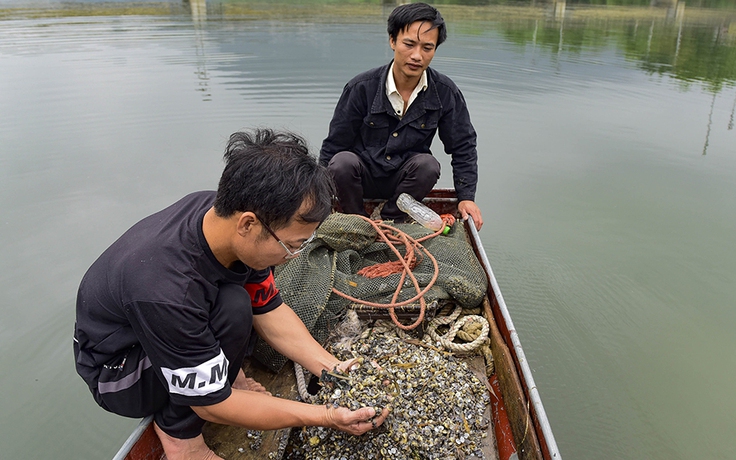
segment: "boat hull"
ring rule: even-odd
[[[493,385],[494,401],[493,419],[497,448],[494,456],[506,460],[516,455],[520,459],[536,459],[557,460],[561,459],[552,431],[513,323],[479,236],[470,218],[464,223],[475,253],[481,263],[488,278],[488,291],[483,301],[483,314],[489,320],[491,348],[494,361],[495,373],[489,381],[489,386]],[[247,429],[207,423],[203,431],[205,439],[214,452],[227,459],[247,459],[280,458],[289,434],[289,429],[262,432],[257,451],[251,448]],[[151,417],[147,417],[130,436],[113,460],[159,460],[163,455],[163,450],[151,424]],[[243,367],[246,374],[263,384],[272,394],[289,399],[297,399],[296,380],[292,366],[286,366],[276,375],[254,360],[246,360]],[[457,214],[457,202],[454,189],[434,189],[423,202],[440,214]],[[370,215],[379,204],[380,200],[365,200],[366,209]]]

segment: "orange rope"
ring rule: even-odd
[[[438,263],[432,254],[420,242],[442,234],[443,228],[434,233],[416,240],[400,230],[395,228],[380,221],[376,222],[365,217],[360,216],[374,227],[378,235],[388,246],[398,258],[398,260],[374,265],[360,270],[357,274],[371,278],[384,277],[392,274],[401,272],[401,276],[396,289],[389,304],[383,304],[361,300],[348,295],[337,290],[333,287],[332,291],[342,297],[354,302],[369,306],[388,309],[392,321],[400,328],[404,330],[411,330],[420,325],[424,318],[426,307],[424,295],[435,283],[439,273]],[[423,256],[422,251],[432,261],[434,269],[433,277],[424,289],[421,289],[412,271],[419,262]],[[417,320],[409,326],[401,324],[395,313],[395,307],[407,305],[418,299],[420,303],[420,311]],[[407,275],[411,280],[417,294],[410,299],[400,302],[396,302]],[[455,220],[454,216],[447,214],[441,216],[447,225],[453,225]],[[405,256],[399,252],[394,243],[399,244],[404,244],[406,248]]]
[[[406,252],[404,256],[399,258],[407,262],[405,264],[400,260],[386,262],[372,265],[364,268],[357,272],[357,274],[371,279],[381,277],[385,277],[402,271],[405,265],[412,271],[420,261],[417,256],[422,257],[422,253],[416,250],[416,246],[409,242],[407,235],[401,231],[398,235],[391,234],[385,231],[395,231],[392,227],[385,226],[381,227],[384,231],[384,235],[394,243],[404,244],[406,247]]]

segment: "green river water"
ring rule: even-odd
[[[736,459],[736,163],[736,8],[732,1],[581,1],[437,2],[448,24],[448,40],[438,50],[432,66],[451,77],[464,92],[478,134],[480,181],[477,199],[487,221],[480,234],[525,350],[563,459]],[[220,158],[230,133],[259,125],[302,133],[317,152],[343,85],[354,75],[391,59],[384,25],[393,2],[353,1],[28,2],[0,0],[0,389],[0,458],[110,459],[138,421],[111,415],[97,407],[73,366],[72,335],[76,289],[85,270],[108,245],[133,223],[193,190],[215,189],[223,164]],[[434,150],[444,166],[440,186],[451,186],[449,161],[438,141]]]

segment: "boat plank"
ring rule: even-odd
[[[153,424],[150,417],[142,421],[139,427],[143,427],[145,422],[149,423],[145,427],[128,452],[123,453],[119,452],[113,460],[124,458],[124,460],[159,460],[163,458],[164,454],[163,447],[160,442],[158,436],[154,431]]]
[[[540,460],[544,458],[542,454],[537,436],[530,419],[527,400],[525,396],[510,352],[493,317],[490,303],[486,297],[483,302],[485,316],[489,318],[491,349],[494,361],[495,372],[501,384],[501,391],[508,415],[519,458],[523,460]]]
[[[487,436],[481,440],[481,448],[484,460],[499,460],[497,441],[494,428],[493,423],[489,423],[487,429]],[[485,384],[489,392],[493,391],[486,373],[486,365],[484,357],[479,355],[475,355],[467,358],[468,365],[471,371],[479,380]],[[484,416],[487,421],[493,421],[491,404],[488,403]]]

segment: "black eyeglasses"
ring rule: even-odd
[[[279,244],[283,247],[287,254],[284,258],[287,259],[292,259],[297,257],[308,245],[311,242],[315,239],[316,235],[316,231],[306,240],[299,246],[299,248],[293,251],[289,249],[289,248],[275,233],[260,217],[256,216],[259,220],[263,226],[275,239]]]

